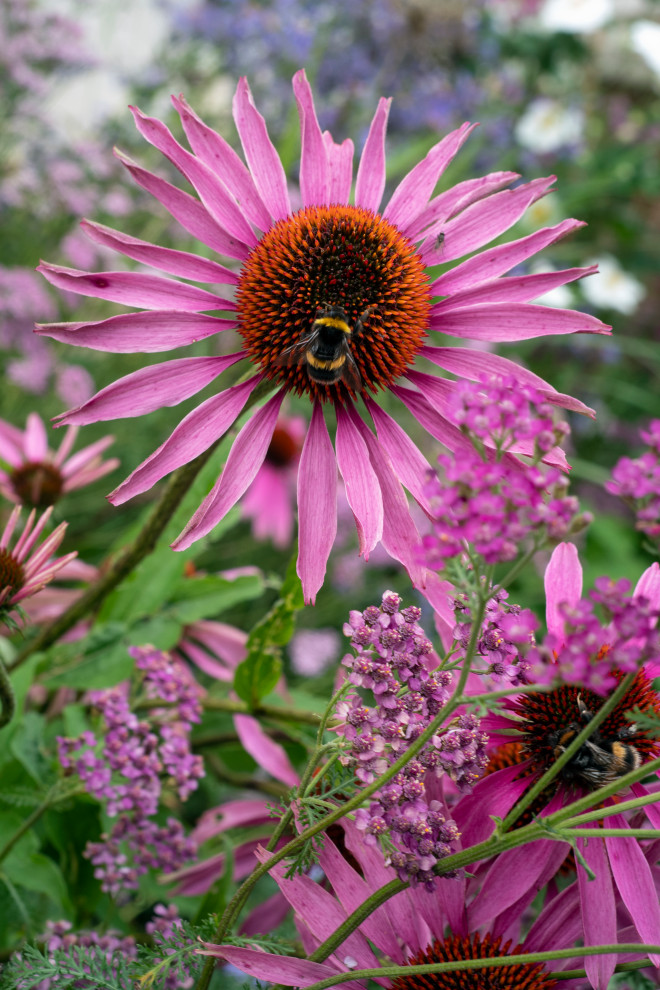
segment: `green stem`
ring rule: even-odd
[[[51,788],[42,803],[24,820],[16,831],[0,850],[0,863],[4,860],[20,840],[50,807],[65,796],[69,797],[84,793],[83,785],[77,785],[73,788],[64,789],[61,780]]]
[[[292,707],[264,704],[259,704],[256,708],[252,708],[242,701],[210,696],[202,700],[202,706],[205,710],[214,711],[221,711],[238,714],[249,714],[255,717],[263,717],[275,720],[297,722],[318,726],[321,718],[317,713]],[[155,702],[150,702],[151,706],[155,706]],[[159,702],[159,707],[163,706]]]
[[[572,837],[602,837],[613,836],[630,837],[648,839],[656,839],[660,838],[660,830],[656,829],[628,828],[572,828],[568,830],[562,829],[558,834],[570,841]]]
[[[395,878],[368,897],[365,901],[348,916],[345,920],[308,958],[311,962],[322,962],[330,956],[335,950],[355,930],[379,907],[396,894],[408,888],[408,883]]]
[[[561,816],[561,822],[568,827],[602,819],[631,810],[635,810],[641,807],[660,801],[660,793],[651,794],[621,802],[611,806],[591,810],[583,814],[574,815],[574,809],[579,802],[575,802],[566,809],[561,809],[552,817]],[[645,774],[660,769],[660,757],[644,765]],[[634,771],[636,777],[639,771]],[[618,780],[623,781],[624,777]]]
[[[448,962],[398,966],[387,966],[343,972],[309,985],[307,990],[322,990],[346,983],[373,978],[407,978],[432,974],[463,972],[508,966],[525,965],[538,962],[542,963],[560,959],[611,954],[640,953],[655,954],[660,952],[660,946],[635,943],[623,943],[613,945],[585,946],[539,952],[507,955],[495,958],[460,960]]]
[[[561,755],[529,789],[524,793],[505,818],[501,824],[500,831],[504,832],[512,826],[526,809],[531,806],[538,796],[543,792],[596,729],[605,719],[625,695],[633,680],[636,672],[631,672],[623,678],[613,693]],[[615,781],[613,787],[612,794],[621,789],[621,781]],[[592,793],[587,807],[592,806],[594,797]],[[600,795],[603,788],[596,792]]]
[[[0,702],[1,706],[0,715],[0,729],[11,721],[15,712],[15,699],[13,691],[4,662],[0,658]]]

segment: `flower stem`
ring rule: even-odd
[[[309,961],[316,962],[322,962],[327,959],[344,940],[365,920],[379,907],[396,894],[408,888],[409,883],[395,878],[372,894],[348,916],[342,924],[312,953],[308,957]]]
[[[15,712],[15,700],[13,691],[4,662],[0,658],[0,702],[1,706],[0,715],[0,729],[11,721]]]

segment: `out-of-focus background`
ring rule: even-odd
[[[543,253],[544,268],[599,263],[600,274],[548,294],[544,303],[586,309],[615,327],[612,338],[570,337],[528,342],[501,350],[598,411],[596,420],[573,417],[569,455],[574,492],[599,515],[586,537],[588,574],[637,575],[649,560],[624,506],[601,487],[617,457],[640,448],[638,428],[660,412],[660,381],[658,249],[660,242],[660,4],[651,0],[334,0],[136,0],[128,6],[107,0],[5,0],[0,9],[1,133],[0,348],[3,356],[0,417],[22,428],[31,409],[48,419],[145,363],[141,356],[114,356],[56,344],[32,334],[34,321],[72,320],[120,311],[97,302],[56,293],[33,271],[40,258],[79,269],[113,269],[129,263],[85,239],[77,224],[84,215],[151,241],[199,250],[146,193],[136,187],[112,153],[113,144],[167,176],[167,165],[134,131],[128,103],[163,118],[180,134],[168,97],[182,92],[205,121],[237,144],[230,105],[237,77],[246,75],[294,184],[300,143],[290,75],[303,65],[313,85],[319,118],[338,140],[352,136],[359,151],[380,94],[394,97],[388,137],[388,179],[393,183],[442,135],[466,119],[482,124],[446,175],[447,184],[493,170],[517,170],[525,180],[556,173],[557,191],[537,204],[513,233],[517,236],[573,215],[589,225]],[[121,469],[68,501],[69,543],[89,563],[97,563],[142,505],[111,509],[102,497],[159,444],[188,407],[155,413],[136,430],[129,419],[111,425]],[[339,628],[347,609],[378,600],[384,585],[409,587],[388,561],[375,555],[367,568],[356,556],[351,524],[333,553],[330,594],[302,621],[315,628]],[[250,518],[243,519],[222,540],[222,558],[207,561],[215,570],[255,561]],[[258,552],[264,568],[280,571],[291,550],[266,539]],[[533,605],[540,586],[520,588],[520,598]],[[109,431],[103,425],[83,430],[87,443]],[[233,620],[246,625],[239,609]]]

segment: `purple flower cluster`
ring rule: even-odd
[[[552,451],[566,434],[567,425],[553,422],[552,408],[538,391],[506,379],[494,379],[486,383],[468,383],[457,390],[453,418],[474,446],[440,458],[441,477],[431,476],[424,488],[433,512],[433,531],[423,538],[421,560],[427,566],[440,570],[446,560],[461,555],[469,546],[489,564],[512,560],[517,556],[521,543],[536,531],[554,541],[560,541],[588,521],[586,514],[578,517],[578,500],[566,494],[567,478],[560,469],[536,463]],[[532,457],[532,463],[526,466],[509,451],[513,450]]]
[[[534,643],[534,633],[539,623],[532,612],[517,605],[507,605],[508,592],[502,588],[487,603],[480,637],[476,645],[476,655],[486,663],[485,669],[476,669],[477,673],[485,675],[496,685],[509,684],[515,687],[529,683],[530,665],[525,655]],[[453,634],[461,653],[465,653],[470,639],[472,614],[465,595],[461,595],[454,601],[456,624]]]
[[[450,672],[433,670],[437,659],[418,622],[420,611],[416,606],[400,609],[401,599],[396,593],[385,592],[380,607],[370,606],[364,612],[352,611],[344,630],[356,655],[347,654],[342,661],[349,670],[348,679],[353,685],[373,694],[376,705],[369,708],[357,694],[348,694],[336,707],[343,724],[337,728],[348,744],[341,761],[352,767],[359,782],[370,783],[386,770],[428,726],[449,698]],[[434,886],[433,866],[451,851],[451,842],[458,838],[457,826],[442,815],[440,802],[429,799],[426,777],[431,770],[438,776],[446,773],[464,790],[478,779],[487,761],[485,749],[486,736],[480,732],[478,718],[464,714],[434,735],[418,754],[375,795],[369,807],[356,812],[356,822],[370,845],[384,838],[389,849],[389,860],[403,878]]]
[[[63,769],[78,774],[88,793],[105,803],[107,815],[118,818],[109,833],[104,833],[99,843],[87,843],[86,854],[96,867],[95,873],[104,890],[116,896],[122,889],[136,889],[139,877],[150,868],[168,872],[178,868],[195,854],[195,843],[185,836],[180,821],[170,817],[164,826],[156,822],[165,774],[172,781],[182,801],[195,789],[204,772],[201,757],[191,754],[189,734],[192,724],[200,720],[199,690],[184,664],[164,653],[145,646],[129,650],[142,674],[141,686],[147,698],[168,703],[171,707],[152,710],[150,721],[140,719],[130,710],[128,683],[109,690],[90,692],[89,700],[100,710],[106,728],[102,742],[89,730],[76,739],[58,738],[58,756]]]
[[[533,662],[533,680],[544,684],[567,683],[579,684],[603,697],[613,690],[617,683],[616,673],[634,672],[650,660],[660,660],[660,634],[656,626],[660,610],[652,608],[648,599],[643,595],[629,596],[630,583],[623,579],[615,582],[606,577],[600,577],[588,597],[580,600],[573,606],[567,603],[559,604],[558,609],[564,621],[564,634],[549,633],[541,647],[530,651],[527,658]],[[603,614],[603,622],[595,610],[598,605]]]
[[[651,448],[635,459],[624,457],[619,460],[612,471],[612,480],[605,484],[605,488],[610,492],[619,496],[631,504],[637,516],[636,527],[652,539],[660,540],[660,420],[652,420],[647,431],[640,431],[641,438]]]

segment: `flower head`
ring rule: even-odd
[[[15,503],[38,508],[43,508],[54,504],[62,495],[91,483],[115,469],[120,464],[118,459],[102,460],[100,454],[114,441],[110,435],[70,456],[78,431],[76,427],[68,428],[57,452],[49,451],[45,428],[42,420],[35,412],[27,417],[26,429],[22,431],[0,419],[0,460],[7,464],[8,470],[0,470],[0,493]]]
[[[336,471],[342,474],[365,558],[380,540],[388,553],[406,566],[415,584],[423,584],[425,574],[413,551],[419,541],[402,485],[425,507],[422,479],[429,465],[419,450],[374,397],[389,392],[435,438],[453,448],[462,441],[445,408],[454,383],[412,368],[420,356],[460,376],[474,379],[487,370],[509,371],[517,382],[535,383],[554,404],[585,408],[505,359],[458,348],[426,346],[429,331],[477,340],[512,341],[545,334],[608,331],[599,320],[584,314],[529,305],[537,295],[589,273],[588,268],[507,278],[500,277],[579,224],[571,220],[477,254],[478,250],[512,226],[532,203],[547,193],[553,179],[541,179],[507,190],[517,175],[499,172],[460,184],[434,196],[436,184],[472,129],[466,124],[444,138],[405,176],[384,204],[385,172],[384,137],[390,101],[379,102],[358,166],[353,199],[353,145],[321,132],[304,70],[292,80],[301,121],[300,208],[292,205],[284,169],[244,79],[240,79],[234,102],[234,117],[247,164],[179,98],[173,99],[193,152],[180,145],[162,122],[133,110],[138,131],[173,163],[194,188],[195,198],[120,154],[133,179],[155,196],[186,230],[230,263],[165,248],[86,220],[83,227],[92,239],[175,277],[171,279],[136,271],[92,273],[45,264],[40,269],[56,287],[140,308],[96,322],[47,325],[38,331],[74,345],[119,352],[172,350],[235,327],[243,344],[234,354],[178,359],[140,370],[107,387],[59,420],[74,425],[145,413],[189,399],[239,360],[248,360],[254,374],[210,397],[181,421],[172,434],[109,498],[116,505],[152,487],[159,479],[207,449],[230,428],[260,385],[275,393],[252,413],[235,439],[221,476],[173,546],[182,550],[210,532],[246,491],[266,458],[285,395],[307,395],[313,410],[298,469],[299,572],[307,601],[313,601],[321,585],[336,532]],[[434,279],[430,268],[473,255]],[[324,405],[336,422],[335,451],[325,422]],[[360,394],[375,432],[355,403]],[[212,290],[195,286],[190,279],[213,286]]]
[[[63,541],[67,523],[60,523],[39,546],[37,543],[52,512],[52,508],[48,508],[37,520],[35,509],[29,515],[22,532],[12,547],[12,537],[22,510],[18,505],[12,512],[0,538],[0,613],[6,614],[25,599],[35,594],[51,581],[57,572],[78,555],[75,551],[58,558],[51,557]]]

